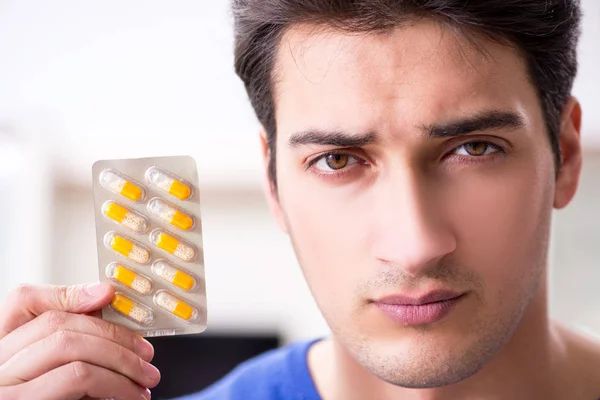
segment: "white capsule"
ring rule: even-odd
[[[148,222],[146,218],[140,214],[116,203],[112,201],[107,201],[102,208],[102,212],[107,218],[120,225],[136,233],[141,234],[145,233],[148,229]]]
[[[193,321],[197,319],[199,314],[197,310],[193,307],[182,300],[178,298],[172,294],[163,290],[158,292],[154,297],[154,301],[156,305],[167,311],[173,315],[178,317],[186,321]]]
[[[152,267],[152,271],[155,275],[181,289],[187,292],[195,288],[197,285],[196,279],[187,273],[171,265],[167,262],[163,260],[157,260]]]
[[[181,210],[169,203],[159,198],[154,198],[148,204],[148,209],[151,214],[166,222],[179,229],[186,231],[190,230],[194,225],[194,220],[192,216]]]
[[[191,186],[187,184],[184,180],[174,175],[167,171],[154,167],[152,167],[147,170],[145,175],[148,182],[155,186],[162,191],[171,195],[180,200],[186,200],[191,196],[192,192]]]
[[[140,264],[146,264],[150,259],[150,251],[144,246],[131,239],[111,231],[106,234],[104,238],[104,243],[106,247]]]
[[[146,295],[150,293],[152,289],[152,284],[150,280],[144,276],[116,262],[111,262],[106,269],[106,276],[113,280],[122,284],[136,291],[141,295]]]
[[[187,243],[180,238],[169,233],[162,229],[155,229],[149,234],[150,241],[165,252],[172,254],[184,261],[189,262],[195,258],[196,252],[193,246]]]
[[[154,321],[154,313],[148,308],[132,300],[126,296],[120,293],[116,293],[111,303],[111,308],[137,323],[146,326],[151,325]]]
[[[143,188],[124,175],[112,170],[103,170],[99,177],[99,180],[102,186],[113,192],[121,195],[132,201],[141,201],[145,196],[145,192]]]

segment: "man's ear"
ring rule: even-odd
[[[284,233],[288,234],[288,229],[284,213],[283,212],[279,198],[277,187],[274,181],[272,181],[269,171],[272,157],[274,156],[270,150],[265,129],[261,127],[261,129],[259,133],[262,150],[263,166],[263,190],[270,210],[277,222],[280,228]],[[271,162],[275,162],[274,158]]]
[[[573,198],[577,190],[579,182],[582,165],[582,152],[580,136],[582,111],[579,103],[576,98],[570,97],[565,105],[561,118],[561,122],[559,136],[559,143],[562,163],[558,172],[555,189],[554,204],[555,208],[560,209],[568,205]]]

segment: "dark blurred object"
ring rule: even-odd
[[[161,371],[162,377],[161,382],[156,388],[152,389],[152,400],[165,400],[200,391],[224,376],[240,363],[255,356],[280,346],[280,339],[277,334],[269,335],[220,335],[208,334],[168,337],[147,338],[155,348],[155,357],[152,363]]]

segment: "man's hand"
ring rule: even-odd
[[[0,400],[78,400],[86,397],[121,400],[137,400],[150,399],[148,388],[156,387],[160,379],[159,371],[149,363],[154,355],[153,347],[140,336],[125,328],[112,324],[90,315],[108,305],[115,293],[109,284],[94,284],[85,286],[60,287],[54,286],[22,286],[12,291],[0,309]]]

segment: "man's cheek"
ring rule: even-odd
[[[361,256],[361,251],[359,237],[361,230],[356,228],[356,222],[341,213],[339,208],[325,207],[310,200],[306,201],[291,202],[288,207],[294,213],[288,213],[288,219],[295,247],[303,270],[309,283],[314,291],[340,295],[356,286],[356,276],[360,273],[362,268],[368,268]]]

